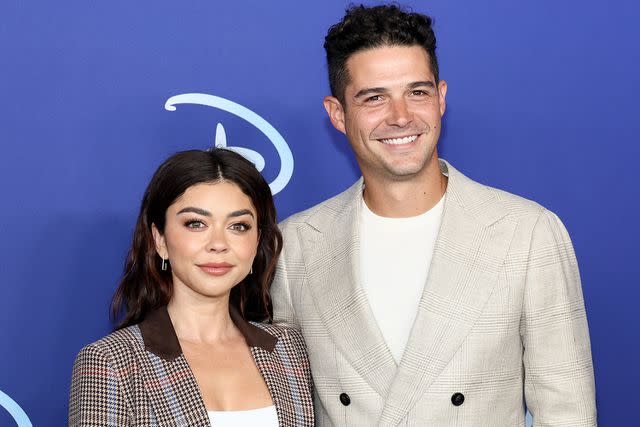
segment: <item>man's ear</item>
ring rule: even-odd
[[[334,127],[339,131],[346,134],[344,110],[342,105],[338,99],[332,96],[326,96],[323,101],[324,108],[326,110],[330,120]]]
[[[438,94],[439,98],[440,112],[441,116],[443,116],[445,112],[446,108],[446,102],[447,84],[445,80],[440,80],[438,83]]]
[[[155,224],[152,224],[152,232],[154,240],[156,251],[160,257],[164,259],[168,259],[168,252],[166,247],[166,243],[164,235],[158,230]]]

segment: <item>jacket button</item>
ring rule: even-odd
[[[465,399],[464,395],[462,393],[456,392],[458,393],[454,393],[451,398],[451,401],[454,406],[459,406],[463,404]]]
[[[351,401],[351,400],[348,394],[345,393],[341,393],[339,397],[340,400],[343,405],[346,406],[350,405]]]

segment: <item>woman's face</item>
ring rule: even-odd
[[[259,234],[257,224],[257,212],[249,197],[244,194],[236,184],[224,181],[214,183],[205,183],[192,186],[167,209],[164,234],[160,234],[154,223],[153,230],[157,252],[162,257],[169,260],[173,277],[174,295],[179,292],[190,294],[196,297],[215,298],[224,296],[249,273],[258,248]]]

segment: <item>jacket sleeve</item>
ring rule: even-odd
[[[543,210],[533,230],[528,258],[521,324],[521,335],[524,348],[523,361],[525,373],[525,400],[536,427],[555,426],[591,427],[596,425],[595,387],[588,328],[577,262],[568,233],[558,217],[551,212]]]
[[[80,426],[84,427],[123,426],[128,425],[127,406],[120,385],[118,373],[99,346],[94,343],[81,350],[76,359],[73,369],[69,403],[69,413],[68,422],[71,427]]]
[[[281,225],[284,244],[278,262],[273,282],[270,291],[273,306],[274,322],[284,324],[299,330],[300,326],[296,317],[295,310],[293,305],[291,291],[290,287],[295,284],[290,283],[288,271],[288,260],[287,256],[290,254],[295,255],[291,249],[294,243],[295,235],[287,232],[287,226]]]

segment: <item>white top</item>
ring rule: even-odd
[[[436,240],[441,222],[445,196],[435,206],[424,214],[407,218],[389,218],[378,216],[369,209],[364,201],[362,203],[360,229],[360,268],[361,282],[379,328],[395,360],[399,364],[408,340],[428,274]]]
[[[249,410],[239,411],[208,411],[209,420],[212,426],[217,427],[278,427],[278,421],[276,407],[272,405],[267,407]]]

